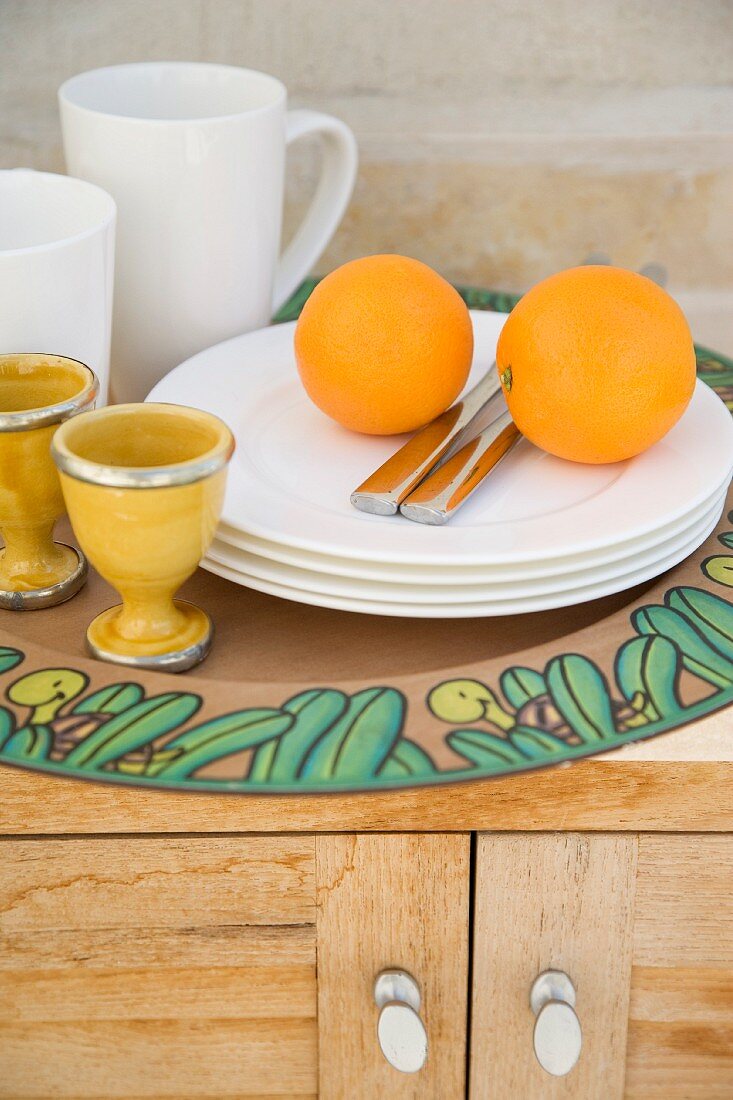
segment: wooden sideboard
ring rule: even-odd
[[[16,1100],[204,1100],[321,1097],[325,1099],[504,1100],[727,1100],[733,1093],[733,840],[733,719],[730,709],[678,732],[566,767],[511,778],[387,794],[265,797],[166,792],[108,786],[0,767],[0,1067],[0,1097]],[[386,1062],[377,1042],[373,979],[385,967],[402,967],[419,982],[429,1059],[417,1074],[401,1074]],[[583,1042],[579,1063],[567,1076],[554,1078],[541,1068],[534,1054],[529,988],[546,968],[563,969],[574,982]]]

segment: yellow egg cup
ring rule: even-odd
[[[53,528],[65,510],[59,477],[51,456],[51,440],[58,425],[93,405],[98,392],[98,382],[92,370],[78,361],[55,355],[20,353],[0,355],[0,531],[6,545],[0,551],[0,607],[12,610],[30,610],[54,606],[72,597],[85,584],[87,564],[83,554],[71,547],[53,541]]]
[[[213,539],[223,500],[227,464],[235,446],[231,432],[219,418],[184,406],[149,403],[112,406],[84,414],[63,425],[54,436],[52,451],[59,473],[65,502],[78,542],[95,568],[119,593],[123,601],[94,618],[87,631],[87,643],[93,656],[124,665],[176,672],[195,666],[209,651],[213,632],[210,618],[196,606],[174,599],[175,593],[196,568]]]

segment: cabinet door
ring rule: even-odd
[[[465,1081],[468,986],[470,843],[469,835],[374,835],[316,837],[319,1058],[320,1097],[324,1100],[461,1100],[465,1095]],[[420,1014],[427,1032],[428,1054],[424,1068],[409,1074],[394,1069],[383,1056],[377,1038],[378,1011],[373,998],[374,978],[387,967],[405,970],[419,983],[421,998]]]
[[[480,836],[477,847],[470,1097],[536,1100],[730,1100],[733,1089],[733,836],[648,835],[632,836],[540,834],[532,836]],[[532,1046],[535,1017],[529,1002],[530,987],[538,974],[549,968],[566,972],[578,994],[575,1008],[582,1031],[582,1050],[576,1066],[566,1076],[554,1077],[541,1068]]]
[[[623,1093],[624,1063],[630,980],[637,845],[636,837],[564,834],[480,835],[477,842],[470,1087],[471,1100],[619,1100]],[[555,1078],[542,1069],[533,1051],[534,1016],[529,1003],[530,988],[540,973],[551,968],[565,972],[575,986],[583,1046],[579,1062],[567,1076]]]
[[[314,838],[310,837],[170,837],[2,840],[0,848],[0,1096],[20,1100],[27,1098],[217,1100],[255,1096],[314,1097],[317,1091]]]

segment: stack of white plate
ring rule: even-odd
[[[689,408],[674,429],[655,447],[628,462],[602,466],[572,464],[542,453],[524,439],[445,527],[428,527],[398,517],[375,517],[354,510],[349,493],[405,441],[402,437],[368,437],[351,434],[323,416],[310,402],[299,383],[293,352],[293,324],[283,324],[238,337],[198,354],[171,372],[151,393],[148,400],[182,403],[212,412],[230,424],[237,441],[218,533],[203,567],[237,583],[290,600],[344,610],[382,615],[445,618],[517,614],[576,604],[629,588],[662,573],[692,553],[716,526],[733,470],[733,418],[712,390],[699,381]],[[505,315],[474,312],[475,352],[469,387],[490,367]]]

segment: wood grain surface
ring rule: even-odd
[[[4,928],[42,931],[68,927],[72,916],[75,928],[97,928],[102,911],[105,927],[120,927],[240,924],[296,924],[314,921],[314,842],[312,837],[173,838],[137,838],[131,841],[94,838],[14,841],[3,842],[4,860],[0,872],[4,895],[1,912]]]
[[[627,1100],[728,1100],[733,1094],[733,836],[640,836],[639,849],[626,1083]]]
[[[457,1100],[465,1094],[466,1042],[468,993],[469,839],[466,835],[318,836],[316,843],[318,914],[317,918],[320,1091],[321,1100]],[[423,1069],[415,1075],[400,1074],[387,1063],[380,1051],[376,1034],[378,1014],[373,998],[373,984],[379,971],[391,967],[407,970],[419,983],[422,997],[421,1015],[428,1031],[429,1057]]]
[[[635,837],[565,835],[478,837],[473,944],[473,990],[470,1083],[470,1100],[610,1100],[622,1097],[631,963],[637,842]],[[533,1052],[534,1017],[529,1004],[530,985],[541,972],[551,968],[566,971],[575,985],[584,1045],[580,1060],[568,1076],[553,1078],[541,1068]]]
[[[690,762],[625,760],[621,751],[612,757],[583,761],[566,768],[553,768],[522,776],[379,794],[288,796],[221,795],[148,790],[61,778],[0,765],[0,835],[140,833],[314,832],[455,831],[725,831],[733,827],[733,763],[718,760]]]
[[[14,1100],[58,1097],[79,1100],[163,1100],[315,1096],[317,1064],[314,841],[312,837],[237,837],[100,838],[0,840],[0,1096]]]
[[[637,889],[637,910],[634,934],[634,964],[650,966],[708,966],[733,967],[733,836],[702,836],[693,834],[681,836],[641,836],[639,840],[639,859]]]

